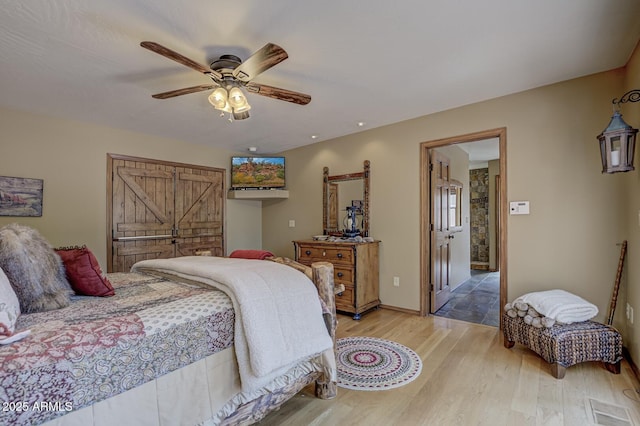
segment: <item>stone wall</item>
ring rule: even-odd
[[[470,170],[470,216],[471,228],[470,232],[471,246],[471,263],[489,264],[489,177],[488,168]]]

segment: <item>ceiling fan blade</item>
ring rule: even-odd
[[[209,85],[201,85],[170,91],[156,94],[152,95],[153,98],[158,99],[165,99],[183,95],[213,89],[220,86],[216,84],[211,84]]]
[[[261,73],[288,58],[286,51],[279,46],[268,42],[267,44],[248,58],[242,63],[234,69],[233,74],[234,77],[243,82],[247,82],[254,78]]]
[[[245,87],[249,92],[277,99],[302,105],[308,104],[311,100],[311,96],[306,94],[301,93],[266,85],[248,82]]]
[[[220,79],[223,78],[221,74],[182,55],[157,43],[149,41],[144,41],[139,44],[144,48],[168,58],[202,73],[213,76]]]

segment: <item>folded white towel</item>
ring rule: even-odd
[[[562,323],[569,323],[585,321],[594,318],[598,313],[598,308],[594,305],[578,296],[563,290],[552,290],[528,293],[517,298],[513,303],[522,302],[527,303],[543,316],[550,318]]]

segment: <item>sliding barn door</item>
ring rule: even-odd
[[[108,187],[108,230],[107,271],[112,272],[127,272],[136,261],[198,254],[206,251],[215,256],[222,256],[224,252],[223,227],[224,217],[224,170],[122,156],[108,155],[108,173],[111,178]]]
[[[192,255],[209,251],[214,256],[224,256],[223,241],[224,173],[217,170],[206,170],[183,167],[176,167],[176,176],[175,206],[176,224],[176,256],[183,256]]]

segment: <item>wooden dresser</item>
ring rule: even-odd
[[[334,265],[334,277],[336,284],[342,283],[345,287],[345,292],[336,295],[336,310],[353,314],[354,319],[359,320],[364,312],[380,305],[379,294],[379,241],[363,243],[349,242],[333,242],[309,240],[294,241],[296,261],[308,265],[317,261],[328,261]]]

